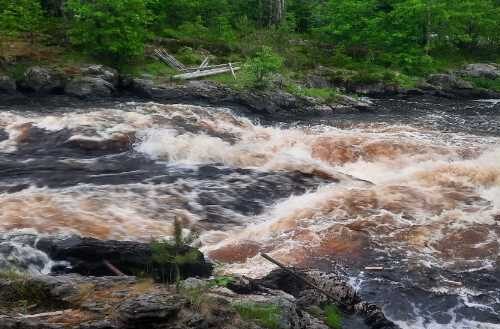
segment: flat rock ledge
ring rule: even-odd
[[[215,280],[190,278],[181,283],[180,287],[158,284],[150,280],[124,276],[90,277],[75,274],[56,276],[37,276],[17,278],[0,278],[0,329],[128,329],[151,328],[180,329],[230,328],[259,329],[267,326],[258,319],[243,316],[239,309],[251,307],[255,308],[272,306],[277,310],[275,324],[282,329],[325,329],[329,328],[324,322],[324,314],[310,311],[326,303],[332,303],[316,292],[303,286],[301,282],[281,270],[276,270],[260,280],[252,280],[242,277],[236,277],[227,287],[214,284]],[[361,301],[354,291],[336,274],[327,274],[313,271],[304,274],[337,298],[334,303],[338,305],[344,314],[350,317],[356,316],[364,320],[364,328],[391,329],[399,327],[386,319],[379,307]],[[18,302],[17,298],[29,298],[29,305]],[[27,296],[28,290],[34,293]]]
[[[330,273],[295,270],[296,274],[307,278],[328,293],[333,299],[328,298],[285,270],[278,269],[259,279],[253,279],[242,276],[213,277],[213,267],[197,249],[175,250],[178,255],[184,252],[197,253],[197,260],[188,267],[181,267],[182,279],[180,283],[166,283],[153,270],[151,244],[125,241],[104,241],[76,236],[64,237],[41,237],[20,235],[15,238],[16,243],[32,250],[31,262],[49,263],[53,264],[49,275],[28,275],[15,272],[0,272],[0,329],[136,329],[163,328],[168,329],[245,328],[252,329],[267,328],[260,318],[247,317],[256,309],[273,310],[274,328],[287,329],[327,329],[323,307],[328,304],[335,304],[342,314],[344,329],[393,329],[398,327],[386,317],[379,307],[362,300],[349,283],[342,269],[339,265]],[[108,267],[103,261],[113,265],[115,270]]]

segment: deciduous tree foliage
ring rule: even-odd
[[[68,33],[73,44],[81,47],[94,55],[102,56],[106,56],[118,61],[142,55],[147,34],[148,11],[144,0],[99,0],[95,1],[75,0],[68,0],[65,7],[70,11],[71,21],[70,27]]]
[[[15,35],[19,33],[27,33],[31,42],[33,43],[34,35],[39,28],[42,21],[42,10],[40,2],[36,0],[0,0],[0,33],[7,35]]]
[[[63,22],[61,26],[73,45],[95,55],[106,56],[115,59],[129,59],[142,54],[145,42],[157,37],[186,38],[231,43],[262,32],[276,33],[281,43],[276,46],[282,50],[285,33],[316,42],[319,51],[323,48],[334,48],[345,56],[386,66],[393,65],[412,71],[416,68],[425,69],[437,53],[444,51],[498,53],[500,48],[500,0],[256,0],[0,0],[0,30],[5,34],[37,31],[40,21],[57,17]]]

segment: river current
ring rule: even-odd
[[[273,267],[258,255],[262,251],[289,265],[330,270],[340,263],[364,299],[382,306],[387,316],[404,328],[500,328],[500,116],[499,101],[443,102],[423,100],[378,100],[376,110],[368,113],[348,113],[276,123],[244,115],[229,109],[203,106],[133,102],[113,102],[102,104],[0,106],[0,267],[19,266],[34,272],[49,272],[51,262],[45,255],[22,244],[22,235],[59,235],[76,234],[98,238],[145,241],[171,235],[174,218],[180,218],[188,230],[197,236],[196,242],[212,260],[222,263],[224,271],[252,276],[263,275]],[[374,266],[383,270],[366,270]]]

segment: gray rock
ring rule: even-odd
[[[391,84],[387,84],[383,82],[375,82],[373,83],[356,83],[348,84],[346,90],[353,93],[369,96],[384,96],[393,95],[397,94],[401,92],[400,88],[396,85]]]
[[[112,95],[115,90],[113,84],[107,81],[102,78],[94,77],[77,77],[72,80],[67,84],[65,89],[65,93],[72,96],[76,96],[82,98],[91,98],[106,97]]]
[[[62,76],[56,72],[50,69],[36,66],[28,68],[24,74],[23,78],[20,82],[21,88],[28,91],[35,92],[41,94],[48,94],[55,93],[61,91],[64,87],[64,80]]]
[[[469,82],[459,78],[453,74],[433,74],[427,78],[426,82],[434,86],[446,91],[456,89],[473,89],[473,85]]]
[[[187,300],[181,296],[155,292],[153,293],[142,295],[128,300],[121,304],[117,311],[119,315],[119,319],[126,324],[133,327],[139,324],[146,327],[148,323],[160,323],[175,318],[181,309],[187,304]]]
[[[16,84],[14,80],[7,76],[1,75],[0,76],[0,94],[15,94],[16,92]]]
[[[500,78],[500,69],[497,64],[475,63],[464,66],[466,67],[462,70],[458,72],[464,76],[479,78],[494,79]]]
[[[182,282],[182,288],[187,289],[198,289],[207,286],[207,281],[190,277],[192,278],[188,278],[183,281]]]
[[[110,83],[116,87],[119,81],[119,76],[118,71],[112,68],[107,67],[103,65],[96,64],[92,64],[81,68],[80,71],[82,75],[90,77],[99,78],[106,81]]]

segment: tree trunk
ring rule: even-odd
[[[283,18],[284,18],[285,6],[285,0],[267,0],[267,9],[268,24],[269,26],[276,25],[282,22]]]

